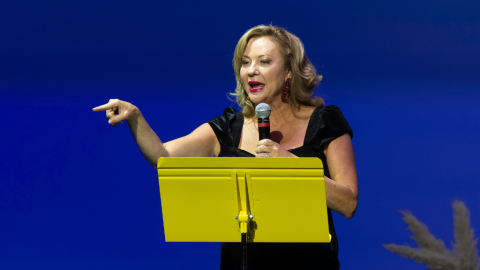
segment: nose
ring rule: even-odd
[[[259,72],[256,65],[252,63],[249,67],[248,70],[248,75],[249,77],[253,77],[259,74]]]

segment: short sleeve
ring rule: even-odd
[[[234,123],[236,118],[235,109],[231,106],[224,110],[223,115],[215,118],[208,122],[208,123],[211,127],[216,135],[217,138],[221,146],[223,146],[227,139],[228,134],[229,135],[232,124]]]
[[[311,123],[313,128],[306,135],[306,139],[310,142],[306,142],[306,144],[314,144],[320,146],[321,149],[323,149],[327,143],[345,134],[349,134],[352,139],[353,137],[353,132],[350,126],[341,111],[339,107],[332,105],[330,106],[326,106],[318,111],[315,115],[312,115],[311,120],[315,123]]]

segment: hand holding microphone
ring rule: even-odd
[[[269,117],[271,113],[271,110],[269,105],[265,103],[261,103],[257,105],[255,109],[255,113],[258,119],[258,123],[259,139],[260,141],[264,139],[270,139],[270,122]]]
[[[255,150],[257,154],[256,157],[296,157],[288,151],[278,143],[270,140],[270,121],[269,117],[271,113],[270,105],[263,103],[259,103],[255,109],[255,113],[258,119],[258,123],[259,141]]]

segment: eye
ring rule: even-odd
[[[249,63],[249,61],[247,60],[243,60],[241,64],[244,66],[248,65]]]
[[[271,62],[268,60],[262,60],[261,63],[264,64],[268,64]]]

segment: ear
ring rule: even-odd
[[[292,78],[292,74],[291,70],[287,70],[287,71],[285,78],[285,82],[288,78],[291,79]]]

